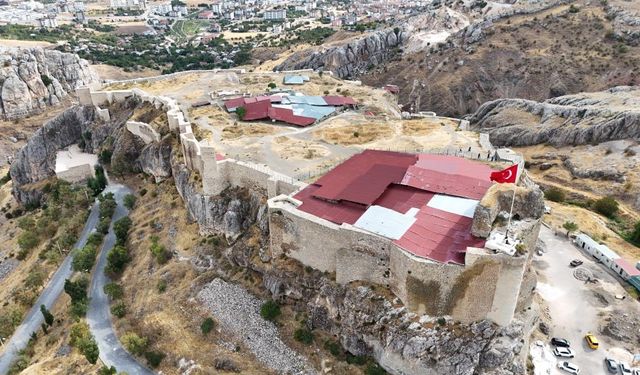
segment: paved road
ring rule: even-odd
[[[100,359],[108,366],[115,366],[119,372],[125,372],[130,375],[149,374],[154,374],[154,372],[143,366],[123,348],[118,339],[113,328],[110,311],[109,301],[103,290],[104,285],[110,281],[104,270],[107,260],[107,254],[115,244],[116,238],[112,226],[105,239],[97,261],[89,292],[90,302],[86,318],[92,333],[95,337],[100,351]],[[117,220],[127,215],[128,211],[123,204],[123,199],[125,195],[132,192],[124,185],[110,185],[105,191],[114,193],[117,204],[112,223]]]
[[[62,263],[30,310],[25,317],[21,325],[17,327],[14,333],[10,339],[4,346],[0,356],[0,374],[6,374],[17,353],[26,346],[32,332],[40,330],[43,321],[43,317],[40,311],[40,307],[43,303],[49,310],[59,297],[63,290],[65,280],[71,276],[72,272],[71,266],[72,256],[67,256]],[[99,219],[99,213],[98,204],[94,203],[84,228],[74,248],[80,248],[84,246],[89,236],[93,231]]]
[[[624,351],[616,347],[614,342],[598,333],[601,320],[601,314],[610,312],[614,307],[623,303],[611,298],[611,294],[625,294],[624,290],[615,277],[604,270],[602,265],[596,263],[594,259],[581,251],[562,233],[554,236],[553,231],[543,226],[540,233],[540,239],[545,243],[547,251],[542,257],[537,257],[534,263],[540,277],[537,288],[538,292],[547,303],[552,320],[551,335],[568,339],[576,353],[576,358],[568,360],[581,367],[581,373],[592,375],[607,373],[604,363],[604,357],[609,356],[629,362],[627,358],[619,358]],[[592,272],[599,280],[599,285],[588,284],[575,278],[569,264],[572,259],[579,259],[584,262],[583,266]],[[587,346],[583,336],[589,331],[595,333],[600,340],[601,349],[593,351]],[[595,293],[606,294],[610,302],[604,303]],[[554,369],[551,374],[562,374],[558,370]]]

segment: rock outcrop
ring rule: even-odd
[[[37,47],[26,49],[0,47],[0,114],[6,119],[16,119],[44,111],[47,106],[58,104],[72,93],[76,87],[90,84],[98,80],[98,76],[89,66],[88,62],[80,58],[76,55]]]
[[[616,87],[606,91],[593,93],[584,93],[559,97],[540,102],[520,99],[501,99],[485,103],[469,118],[473,129],[489,133],[492,144],[499,146],[526,146],[546,143],[556,146],[595,144],[613,140],[640,138],[640,87]]]
[[[371,67],[381,64],[394,54],[394,49],[403,43],[403,31],[399,29],[386,29],[365,34],[364,36],[333,45],[320,47],[312,51],[306,50],[294,54],[275,68],[276,71],[303,69],[309,69],[331,71],[341,78],[353,78],[365,72]]]

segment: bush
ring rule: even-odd
[[[277,86],[274,82],[270,82],[268,85],[268,88],[271,89],[275,89]]]
[[[127,216],[126,216],[114,222],[113,229],[117,239],[117,243],[120,245],[124,245],[127,239],[129,231],[132,225],[132,220]]]
[[[112,300],[116,300],[122,298],[123,294],[123,289],[119,284],[112,282],[107,284],[106,284],[103,289],[104,293],[109,296]]]
[[[554,187],[550,187],[552,188],[547,189],[544,193],[546,199],[555,202],[563,202],[565,199],[565,193],[561,189]]]
[[[151,238],[152,244],[150,250],[158,263],[163,264],[167,262],[170,258],[170,254],[164,246],[158,243],[159,240],[157,236],[152,236]]]
[[[124,346],[128,351],[134,355],[142,355],[146,350],[148,344],[147,339],[139,336],[133,332],[128,332],[121,337],[121,341]]]
[[[117,245],[109,251],[107,255],[107,264],[105,268],[106,272],[113,274],[120,274],[124,269],[126,265],[130,260],[128,251],[124,246]]]
[[[635,245],[640,246],[640,221],[638,221],[635,225],[633,230],[629,236],[629,241],[635,244]]]
[[[365,375],[384,375],[388,373],[381,367],[377,364],[373,363],[371,363],[366,367],[365,371]]]
[[[100,152],[98,158],[100,163],[103,164],[108,164],[111,162],[112,152],[111,150],[105,149]]]
[[[600,199],[594,202],[593,207],[595,211],[609,218],[613,218],[618,211],[619,207],[618,203],[613,197],[609,196]]]
[[[260,314],[265,320],[274,321],[281,313],[280,307],[276,302],[272,300],[269,300],[263,304],[260,309]]]
[[[294,333],[294,339],[307,345],[310,345],[313,341],[314,337],[313,333],[309,330],[301,327],[301,328],[296,329]]]
[[[43,74],[41,74],[41,80],[46,87],[47,87],[53,83],[52,79],[47,75]]]
[[[239,119],[243,120],[245,115],[246,115],[246,109],[243,107],[239,107],[237,108],[236,109],[236,113]]]
[[[215,322],[212,318],[208,317],[209,318],[204,319],[200,326],[201,330],[201,332],[205,335],[212,331],[215,326]]]
[[[142,189],[141,189],[139,193],[141,195],[139,196],[143,196],[146,195],[147,191],[148,190],[144,188]]]
[[[159,293],[164,293],[166,290],[167,284],[165,280],[163,279],[162,279],[158,281],[157,285],[157,289]]]
[[[70,344],[79,350],[91,364],[95,364],[99,356],[99,350],[96,341],[90,332],[89,327],[86,322],[79,322],[72,325],[70,331]]]
[[[110,367],[104,366],[103,367],[102,366],[98,372],[98,375],[116,375],[117,373],[117,369],[113,366]]]
[[[329,351],[334,357],[338,357],[342,355],[343,351],[339,343],[333,340],[329,340],[325,341],[324,346],[325,350]]]
[[[118,318],[123,318],[126,314],[126,306],[124,302],[122,300],[111,306],[110,312],[111,310],[112,315]]]
[[[148,364],[153,368],[154,368],[158,367],[166,355],[164,353],[156,351],[149,351],[145,353],[145,357],[147,361]]]
[[[126,208],[130,210],[131,210],[134,208],[137,198],[132,194],[127,194],[124,198],[123,202]]]
[[[347,353],[347,355],[346,362],[350,364],[361,365],[363,365],[367,363],[367,357],[365,356],[355,356],[349,353]]]
[[[17,241],[20,249],[26,252],[34,248],[39,244],[40,240],[34,232],[30,231],[27,231],[20,234]]]

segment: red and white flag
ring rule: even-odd
[[[500,183],[515,183],[517,179],[518,171],[518,164],[515,164],[501,171],[492,172],[490,176],[490,180]]]

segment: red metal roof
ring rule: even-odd
[[[484,247],[485,240],[471,235],[470,230],[473,219],[432,208],[424,205],[416,215],[416,221],[399,240],[393,241],[397,245],[415,255],[444,263],[451,263],[464,264],[465,253],[467,247]]]
[[[492,184],[489,177],[493,170],[485,164],[457,157],[441,155],[420,154],[417,163],[413,166],[409,167],[402,181],[403,185],[411,186],[420,189],[438,193],[478,200],[482,198],[488,189]]]
[[[314,196],[325,199],[335,201],[345,200],[368,205],[372,204],[386,189],[392,183],[398,183],[402,178],[401,174],[417,160],[415,155],[392,152],[367,150],[352,157],[336,167],[314,183],[322,187],[315,192]]]
[[[304,127],[313,124],[315,121],[315,119],[309,117],[294,115],[292,110],[287,108],[270,107],[268,111],[268,116],[273,120],[285,122],[290,124],[299,126]]]
[[[268,118],[268,114],[270,107],[271,109],[271,104],[269,100],[263,100],[261,101],[257,101],[245,104],[243,107],[245,108],[246,112],[242,119],[242,120],[247,121],[257,120],[262,119]]]
[[[226,109],[229,111],[236,108],[244,105],[245,101],[243,97],[238,97],[240,98],[235,98],[227,100],[224,104]]]
[[[622,258],[619,258],[613,261],[616,264],[627,273],[631,277],[636,276],[640,276],[640,270],[637,269],[631,264]]]
[[[366,211],[366,206],[355,204],[348,204],[348,202],[340,204],[336,204],[313,197],[314,192],[320,187],[316,185],[308,185],[306,188],[297,193],[294,197],[295,198],[303,202],[303,203],[298,209],[337,224],[347,223],[354,224],[357,220]]]
[[[338,96],[323,96],[324,101],[329,105],[333,106],[337,106],[356,105],[357,103],[352,97]]]
[[[391,184],[379,198],[373,203],[376,205],[391,209],[404,214],[408,212],[409,209],[422,207],[427,204],[434,195],[433,193],[408,186],[393,184]]]

